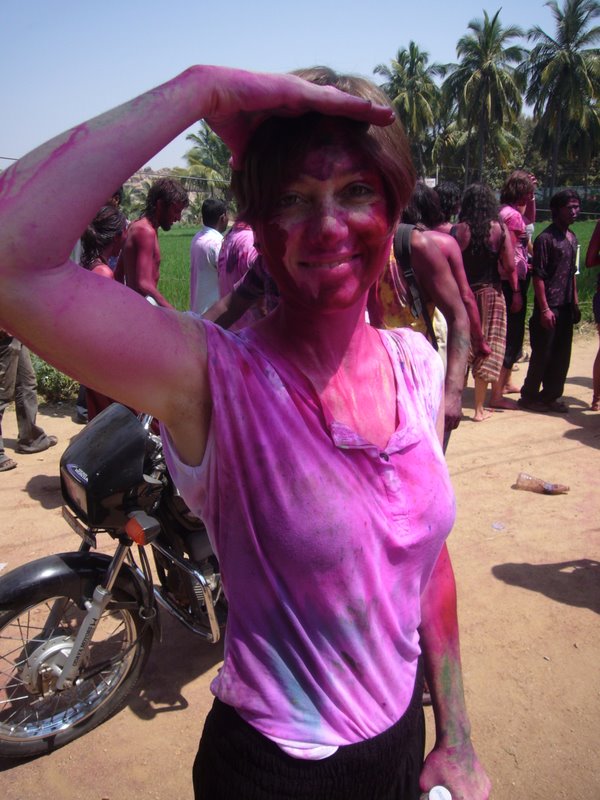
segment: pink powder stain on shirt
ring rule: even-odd
[[[233,335],[205,323],[214,409],[206,455],[201,467],[187,467],[178,459],[164,431],[165,451],[169,467],[189,506],[205,520],[222,567],[230,606],[225,664],[212,689],[260,731],[280,744],[291,741],[336,746],[369,738],[386,729],[401,716],[411,696],[419,651],[420,597],[453,520],[454,504],[447,469],[434,428],[444,384],[441,363],[422,336],[408,331],[379,334],[392,362],[396,381],[399,424],[382,450],[350,427],[330,418],[316,393],[302,373],[266,345],[255,328]],[[224,486],[234,487],[235,500],[219,491]]]

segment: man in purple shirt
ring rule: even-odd
[[[575,190],[564,190],[554,195],[550,200],[553,222],[538,237],[534,243],[533,264],[533,280],[535,296],[534,310],[529,323],[531,347],[531,355],[527,375],[521,391],[520,406],[529,410],[540,412],[552,411],[566,413],[569,407],[561,399],[569,366],[574,322],[579,322],[579,311],[575,276],[576,266],[577,239],[569,228],[579,214],[580,200]]]

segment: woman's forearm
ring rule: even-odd
[[[270,114],[298,115],[310,111],[352,118],[379,125],[389,125],[395,117],[391,109],[330,88],[317,86],[294,76],[260,74],[212,66],[194,66],[163,84],[116,108],[63,133],[25,156],[0,176],[0,265],[5,272],[43,266],[52,267],[66,261],[76,240],[108,196],[137,170],[176,136],[200,118],[205,118],[230,149],[236,162],[240,162],[249,137],[258,123]]]
[[[9,235],[13,246],[9,264],[20,270],[35,264],[39,266],[56,266],[68,258],[73,245],[96,212],[116,186],[120,185],[177,135],[210,110],[210,78],[197,66],[133,100],[63,133],[25,156],[0,176],[0,213],[3,222],[0,237],[0,253],[4,253]],[[60,213],[61,209],[68,209],[68,213]]]
[[[428,790],[435,784],[441,784],[449,788],[455,800],[488,800],[491,784],[474,750],[471,740],[471,728],[465,705],[459,641],[454,574],[446,546],[444,545],[428,584],[422,595],[422,620],[420,631],[425,672],[431,694],[436,726],[436,739],[434,749],[428,754],[420,779],[421,790]]]
[[[451,745],[470,736],[470,724],[465,706],[460,653],[455,580],[447,548],[444,546],[430,580],[422,596],[422,620],[420,630],[426,677],[431,691],[436,725],[436,739],[446,741]]]

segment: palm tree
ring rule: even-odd
[[[553,38],[537,25],[528,31],[528,39],[536,43],[529,55],[529,59],[521,67],[529,82],[526,99],[532,107],[537,122],[536,131],[539,144],[551,160],[550,173],[550,189],[552,193],[556,182],[559,151],[573,152],[577,141],[585,141],[585,136],[595,131],[595,141],[588,142],[592,150],[599,150],[597,102],[599,90],[600,64],[598,48],[593,47],[600,39],[600,26],[590,27],[592,21],[600,15],[600,6],[596,0],[565,0],[562,10],[555,0],[551,0],[545,4],[550,8],[556,24],[556,31]]]
[[[132,180],[124,185],[124,196],[121,204],[121,208],[127,219],[132,220],[138,218],[143,212],[145,207],[147,194],[152,184],[151,180],[146,178],[142,180]]]
[[[188,174],[193,175],[213,181],[218,184],[229,185],[231,177],[230,159],[232,154],[223,142],[205,123],[201,121],[198,133],[187,134],[186,139],[195,144],[184,156],[188,164]]]
[[[435,77],[442,74],[440,65],[434,64],[428,65],[429,55],[411,40],[408,47],[400,49],[395,58],[390,61],[390,67],[384,64],[377,65],[374,69],[374,73],[383,76],[385,80],[381,87],[391,100],[405,128],[417,158],[421,175],[425,174],[424,157],[426,132],[434,123],[439,104],[440,90],[434,81]]]
[[[448,76],[442,88],[447,96],[456,100],[461,118],[470,138],[473,131],[477,133],[478,174],[482,180],[486,149],[489,143],[499,140],[499,132],[504,129],[510,129],[518,119],[522,104],[523,78],[516,70],[516,65],[522,63],[526,51],[521,46],[508,43],[524,35],[518,26],[501,27],[498,10],[491,19],[485,10],[483,20],[472,20],[468,26],[471,32],[462,37],[457,44],[458,64],[445,65],[444,69]]]

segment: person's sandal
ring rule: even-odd
[[[599,411],[600,409],[600,396],[598,395],[594,395],[592,401],[591,406],[591,410],[594,411]]]
[[[17,467],[17,462],[10,458],[5,458],[0,464],[0,472],[9,471]]]

